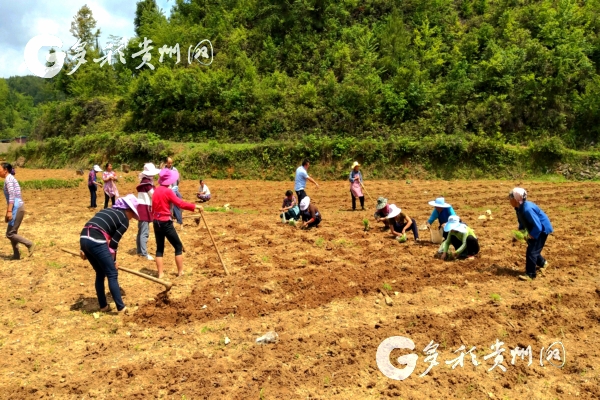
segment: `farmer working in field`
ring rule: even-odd
[[[20,185],[14,176],[15,172],[11,164],[7,163],[0,163],[0,177],[4,179],[3,191],[7,202],[7,209],[4,221],[8,223],[6,232],[6,236],[11,242],[13,253],[11,260],[20,260],[20,253],[17,245],[22,244],[26,246],[28,250],[28,256],[32,255],[36,245],[31,241],[18,234],[19,228],[23,220],[25,213],[24,203],[22,199]]]
[[[296,220],[300,217],[300,211],[297,200],[294,194],[291,190],[287,190],[283,199],[280,217],[286,221],[291,219]]]
[[[121,296],[121,292],[118,281],[118,275],[116,257],[119,242],[129,226],[129,221],[133,218],[138,219],[138,205],[137,198],[133,194],[117,199],[114,206],[110,209],[103,209],[87,222],[80,234],[80,254],[82,258],[88,260],[96,272],[95,288],[101,312],[111,311],[106,299],[104,279],[108,279],[109,290],[114,301],[118,312],[124,312],[126,308]]]
[[[109,197],[113,206],[114,206],[115,200],[119,195],[116,183],[118,181],[117,174],[113,170],[112,163],[106,163],[102,178],[104,182],[104,195],[105,193],[104,209],[108,208]]]
[[[90,171],[88,177],[88,187],[90,192],[91,200],[90,204],[90,208],[97,208],[97,188],[100,183],[98,182],[96,172],[103,172],[99,165],[94,165]]]
[[[450,204],[446,203],[444,197],[440,197],[428,203],[431,206],[435,207],[430,217],[427,222],[428,228],[437,219],[442,228],[448,222],[448,218],[452,215],[456,215],[456,214],[453,208]],[[448,236],[448,232],[444,230],[443,237],[445,240]]]
[[[376,212],[374,213],[374,217],[377,222],[383,222],[384,226],[381,230],[385,231],[389,229],[389,221],[387,217],[390,211],[390,205],[387,204],[388,200],[382,196],[377,199]]]
[[[137,255],[151,261],[155,259],[147,252],[147,244],[149,236],[149,226],[152,219],[151,208],[152,202],[152,198],[154,191],[154,183],[153,176],[157,175],[160,171],[151,163],[147,163],[139,177],[140,181],[139,185],[136,187],[138,194],[138,213],[139,217],[138,226],[138,233],[136,239]]]
[[[311,203],[310,197],[306,196],[300,203],[300,209],[303,221],[302,228],[308,228],[317,227],[321,221],[321,215],[318,209],[315,205]]]
[[[548,235],[553,233],[553,228],[549,219],[545,213],[534,203],[527,201],[527,192],[522,188],[516,187],[509,194],[509,199],[511,206],[515,208],[519,225],[519,230],[526,229],[528,233],[527,237],[526,266],[526,274],[518,277],[522,280],[527,280],[536,278],[536,266],[540,268],[540,273],[548,265],[547,261],[542,257],[541,253],[547,239]]]
[[[414,237],[415,241],[419,241],[419,233],[416,220],[410,217],[405,213],[403,213],[401,209],[393,204],[389,206],[390,211],[387,218],[390,222],[390,226],[391,234],[395,237],[399,238],[403,241],[406,241],[405,232],[412,230]]]
[[[465,258],[473,259],[480,249],[477,238],[472,228],[461,222],[459,217],[455,215],[451,215],[444,227],[444,231],[448,233],[447,238],[441,245],[437,253],[441,253],[441,259],[446,260],[449,249],[451,244],[455,249],[454,258],[462,259]]]
[[[306,185],[307,180],[315,184],[318,189],[319,186],[315,180],[310,177],[307,172],[310,164],[308,160],[304,159],[301,166],[297,168],[295,178],[295,190],[299,203],[307,196],[305,191]]]
[[[361,165],[355,161],[352,166],[349,177],[350,185],[350,190],[352,201],[352,210],[355,211],[356,209],[356,198],[359,198],[362,210],[365,210],[364,205],[364,195],[362,191],[362,187],[363,179],[362,174],[359,169]]]
[[[210,200],[211,198],[211,193],[208,187],[204,182],[202,178],[200,178],[199,183],[199,188],[197,194],[197,198],[202,202],[206,202]]]
[[[172,213],[180,227],[183,228],[183,219],[181,210],[177,205],[173,204],[171,210]],[[179,191],[179,179],[178,179],[169,186],[169,187],[180,200],[184,199]],[[178,172],[177,168],[173,166],[173,159],[169,156],[164,167],[172,171]]]
[[[165,238],[169,241],[174,248],[175,252],[175,259],[178,271],[178,276],[183,276],[183,245],[173,225],[171,214],[171,204],[186,210],[193,211],[203,210],[202,206],[184,202],[168,187],[178,181],[179,177],[178,171],[165,168],[160,171],[158,182],[159,186],[156,188],[152,197],[152,212],[154,233],[156,241],[156,262],[159,278],[163,278],[163,258]]]

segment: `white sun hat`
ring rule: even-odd
[[[310,201],[310,197],[306,196],[307,197],[304,197],[300,203],[300,208],[303,212],[304,211],[309,207]]]
[[[146,163],[142,172],[143,175],[148,176],[152,176],[157,175],[160,171],[160,169],[156,168],[154,164],[152,163]]]
[[[400,214],[402,209],[393,204],[391,204],[389,205],[390,211],[386,218],[389,219],[394,218]]]
[[[103,171],[100,167],[99,165],[94,165],[93,170],[96,172],[103,172]]]
[[[455,215],[453,215],[449,217],[448,221],[444,227],[444,232],[448,232],[452,230],[457,231],[463,233],[467,232],[467,226],[464,224],[460,222],[460,218]]]

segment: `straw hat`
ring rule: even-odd
[[[352,170],[353,169],[358,166],[359,168],[360,166],[360,164],[356,161],[355,161],[352,166]]]

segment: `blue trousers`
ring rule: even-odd
[[[118,279],[118,272],[115,266],[113,258],[106,243],[97,243],[91,240],[84,238],[80,238],[80,247],[86,256],[96,273],[95,286],[97,297],[101,309],[108,305],[105,293],[105,288],[104,279],[108,279],[109,290],[116,304],[117,310],[121,310],[126,307],[122,299]]]
[[[92,208],[96,208],[97,206],[97,189],[96,185],[92,185],[94,186],[88,186],[90,193],[91,198],[90,207]]]
[[[530,239],[527,241],[528,245],[526,253],[526,274],[535,279],[536,275],[536,266],[543,267],[546,261],[542,256],[541,253],[545,244],[548,235],[544,232],[541,232],[537,239]]]
[[[172,205],[172,212],[178,224],[182,225],[183,224],[182,217],[182,212],[180,208],[174,205]],[[179,199],[184,199],[178,190],[176,191],[174,191],[174,192]]]

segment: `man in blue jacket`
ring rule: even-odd
[[[543,211],[534,203],[527,201],[527,192],[521,188],[514,188],[509,195],[510,204],[515,208],[519,225],[519,230],[527,229],[528,233],[527,241],[528,245],[526,255],[526,274],[518,277],[522,280],[527,280],[536,278],[536,267],[545,268],[548,264],[541,254],[547,238],[549,234],[553,233],[553,228],[549,219]]]

